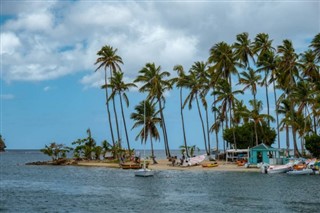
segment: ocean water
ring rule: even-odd
[[[26,162],[49,160],[46,156],[38,151],[10,151],[0,154],[0,212],[109,212],[256,212],[319,212],[320,206],[320,175],[300,176],[289,176],[285,174],[273,175],[267,175],[258,173],[205,171],[157,171],[154,177],[144,178],[135,177],[132,170],[125,170],[105,168],[66,166],[25,166]]]

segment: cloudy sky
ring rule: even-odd
[[[153,62],[174,75],[172,69],[174,65],[181,64],[188,70],[194,61],[207,60],[210,48],[216,43],[222,41],[233,43],[237,34],[248,32],[252,40],[258,32],[266,32],[274,42],[274,46],[279,45],[284,38],[292,40],[297,52],[303,52],[308,46],[310,41],[320,30],[320,1],[235,1],[106,1],[66,1],[43,0],[23,1],[1,0],[1,7],[1,127],[0,131],[6,140],[8,148],[15,149],[23,148],[34,149],[40,148],[53,141],[70,145],[75,139],[86,136],[86,129],[90,127],[98,143],[107,138],[111,143],[104,101],[104,94],[100,88],[102,76],[100,72],[94,72],[97,51],[104,45],[108,44],[117,49],[124,62],[122,67],[126,81],[130,81],[136,77],[139,70],[148,62]],[[173,148],[178,148],[182,143],[179,112],[178,95],[175,90],[167,94],[165,114],[169,127],[169,141]],[[200,127],[195,112],[186,112],[189,143],[203,148]],[[136,104],[146,96],[132,90],[129,94],[131,106],[125,111],[128,118]],[[140,148],[140,142],[133,141],[138,131],[133,130],[129,133],[133,147]],[[163,148],[163,142],[156,143],[156,148]],[[129,120],[128,125],[130,130],[133,124]]]

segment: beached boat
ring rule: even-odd
[[[119,166],[123,169],[141,169],[142,167],[142,165],[140,164],[122,164]]]
[[[186,167],[189,166],[193,166],[198,165],[205,160],[206,155],[204,154],[205,155],[201,155],[190,158],[185,160],[182,164],[182,166]]]
[[[201,163],[202,167],[207,168],[217,167],[218,165],[218,163],[216,162],[212,162],[208,163],[203,163],[202,165]]]
[[[291,170],[292,166],[291,164],[288,164],[284,165],[272,165],[268,166],[267,171],[268,175],[269,174],[285,173]]]
[[[307,175],[314,174],[314,171],[311,169],[305,168],[307,169],[297,170],[288,171],[287,174],[292,175]]]
[[[247,160],[241,159],[242,160],[237,160],[236,162],[238,166],[244,166],[247,162]]]

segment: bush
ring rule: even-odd
[[[320,136],[316,135],[318,134],[312,134],[314,135],[306,136],[305,139],[305,146],[308,151],[315,157],[320,157]]]
[[[254,125],[251,121],[250,123],[246,123],[241,126],[236,126],[238,127],[233,128],[225,129],[223,136],[224,140],[232,144],[234,144],[233,131],[233,129],[235,129],[235,135],[237,146],[237,148],[241,149],[245,149],[249,147],[252,147],[256,145],[256,138],[254,129]],[[276,132],[273,128],[269,128],[266,124],[261,125],[263,126],[259,125],[257,127],[258,141],[259,145],[261,143],[267,144],[265,145],[271,146],[275,141],[276,136]]]

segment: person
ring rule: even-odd
[[[172,162],[172,166],[175,166],[176,161],[177,157],[178,156],[174,156],[174,158],[173,156],[171,160]]]
[[[135,163],[140,163],[140,160],[141,156],[139,151],[136,151],[135,154]]]

